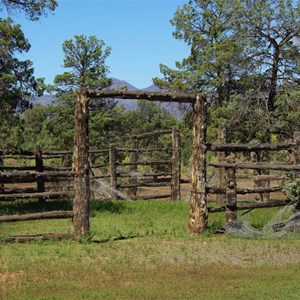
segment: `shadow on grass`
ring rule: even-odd
[[[68,199],[62,199],[60,200],[48,200],[47,199],[45,203],[40,203],[39,204],[37,200],[19,200],[12,202],[0,203],[0,215],[8,215],[23,214],[40,212],[58,210],[72,210],[72,201]]]
[[[123,240],[127,240],[137,238],[141,238],[146,236],[144,235],[129,235],[123,236],[124,235],[116,237],[110,237],[105,239],[99,240],[95,240],[93,239],[89,242],[97,244],[102,244],[110,242],[118,241]]]
[[[36,198],[31,200],[19,200],[12,202],[4,202],[0,203],[0,215],[11,215],[33,213],[57,210],[73,210],[73,201],[69,199],[51,200],[46,200],[46,202],[42,204],[37,202]],[[128,207],[125,207],[124,203],[119,202],[105,201],[92,201],[92,211],[98,212],[102,212],[106,211],[118,214],[125,210],[128,210]]]
[[[110,201],[93,201],[92,204],[92,211],[101,212],[107,211],[107,212],[119,214],[123,211],[126,210],[128,210],[128,207],[124,206],[126,205],[120,201],[116,202]]]

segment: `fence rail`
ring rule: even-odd
[[[283,174],[270,174],[269,171],[284,172],[292,172],[295,178],[299,177],[300,167],[300,147],[299,132],[295,132],[293,141],[283,143],[247,144],[226,144],[226,130],[222,126],[219,130],[219,144],[208,144],[206,149],[210,151],[214,151],[218,153],[218,163],[210,163],[207,165],[216,169],[218,183],[213,186],[206,186],[206,194],[218,194],[218,207],[209,207],[208,212],[217,212],[226,211],[226,222],[234,222],[237,218],[237,210],[283,206],[291,202],[289,199],[272,201],[270,199],[270,193],[282,192],[282,184],[270,187],[271,180],[283,181],[285,177]],[[271,151],[273,152],[285,150],[288,161],[280,162],[258,161],[261,158],[266,160],[266,153]],[[257,202],[248,204],[238,205],[237,195],[253,194],[259,194],[261,202]],[[249,153],[252,160],[251,162],[235,162],[235,159],[228,154],[238,152]],[[244,188],[238,187],[237,178],[253,180],[253,188]],[[237,174],[238,170],[252,170],[253,174]]]

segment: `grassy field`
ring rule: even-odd
[[[58,241],[37,241],[24,244],[0,244],[0,299],[300,299],[300,236],[296,235],[279,239],[267,239],[253,240],[213,234],[214,230],[220,228],[224,222],[224,214],[211,214],[209,222],[209,231],[200,237],[192,238],[187,235],[188,205],[179,201],[175,203],[138,201],[133,203],[123,202],[98,202],[94,204],[91,222],[92,233],[90,239],[76,242],[70,240]],[[72,232],[72,223],[68,220],[50,220],[29,222],[0,224],[0,237],[18,234],[28,234],[52,232]],[[254,227],[260,227],[268,222],[277,210],[254,210],[244,216]],[[0,205],[0,212],[18,213],[25,210],[31,212],[35,206],[31,203],[19,204]],[[60,203],[60,208],[67,208],[69,203]],[[49,203],[49,207],[57,208],[57,203]]]

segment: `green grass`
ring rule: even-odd
[[[210,214],[209,231],[200,237],[191,238],[187,234],[188,204],[180,202],[173,202],[138,201],[133,203],[123,202],[94,202],[91,222],[92,240],[79,242],[69,241],[37,241],[24,244],[0,244],[0,299],[222,299],[300,299],[299,279],[300,275],[300,240],[298,235],[293,238],[259,240],[239,239],[222,235],[213,235],[213,230],[222,226],[225,218],[224,213]],[[69,220],[49,220],[28,222],[0,224],[0,236],[53,232],[70,232],[73,226]],[[248,221],[258,227],[266,223],[276,213],[277,209],[253,210],[245,215]],[[45,209],[32,202],[20,202],[12,204],[1,204],[0,211],[9,210],[14,213]],[[69,204],[53,202],[46,205],[55,209],[67,209]]]

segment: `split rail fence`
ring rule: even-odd
[[[282,183],[285,177],[286,172],[293,173],[294,178],[299,177],[300,167],[300,132],[295,132],[293,140],[287,142],[281,143],[251,144],[226,144],[226,132],[224,128],[220,128],[219,133],[219,144],[207,144],[207,151],[217,152],[218,163],[209,163],[208,165],[216,169],[217,185],[207,185],[206,194],[217,194],[217,207],[208,207],[209,213],[226,211],[226,222],[233,222],[237,220],[237,210],[250,210],[256,208],[263,208],[284,206],[292,202],[282,194],[281,197],[286,199],[271,200],[270,193],[276,193],[277,197],[282,190]],[[242,203],[239,206],[238,196],[247,194],[256,195],[256,201],[249,202],[242,199]],[[278,156],[287,158],[283,161],[271,162],[266,161],[268,157],[274,157],[274,153],[277,153],[282,152]],[[243,153],[243,157],[250,157],[251,161],[238,161],[233,157],[238,153]],[[246,187],[239,186],[238,179],[247,180],[247,182],[252,181],[253,187]],[[278,185],[270,184],[275,181]],[[243,173],[246,169],[248,174]]]
[[[132,144],[130,149],[119,148],[112,144],[109,149],[99,150],[93,150],[89,151],[90,171],[90,184],[95,180],[107,181],[107,185],[111,187],[109,190],[111,199],[117,199],[119,190],[127,190],[123,193],[129,193],[130,199],[148,199],[169,198],[174,201],[180,199],[180,161],[179,130],[177,126],[175,128],[136,135],[131,138]],[[48,199],[54,199],[63,198],[72,199],[74,195],[74,173],[72,169],[72,151],[42,151],[41,147],[37,145],[34,151],[21,151],[14,153],[0,150],[0,202],[13,201],[23,199],[38,199],[38,206],[42,209]],[[10,222],[45,219],[52,219],[73,218],[74,210],[70,211],[46,211],[16,215],[6,215],[0,216],[0,222]],[[148,147],[142,148],[138,146],[144,138],[151,140],[162,135],[171,135],[171,145],[167,147]],[[166,153],[167,160],[154,160],[149,158],[149,153]],[[156,192],[151,194],[151,188],[164,187],[170,187],[170,193],[161,194]],[[148,194],[144,196],[139,195],[139,188],[149,188]],[[48,234],[42,237],[65,237],[69,234],[60,234],[52,235]],[[26,236],[17,236],[17,241],[28,240]],[[151,171],[146,173],[139,170],[140,166]],[[124,157],[130,158],[123,162]],[[93,197],[97,199],[97,193]]]

